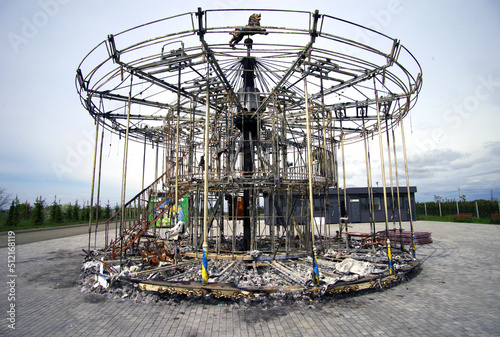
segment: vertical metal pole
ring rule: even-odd
[[[375,211],[374,198],[373,183],[371,165],[371,155],[369,149],[368,152],[368,159],[369,175],[370,185],[368,186],[371,196],[372,196],[370,201],[372,210],[373,210],[373,224],[372,235],[375,235],[376,231],[376,226]]]
[[[144,191],[145,175],[146,152],[147,138],[146,133],[144,136],[143,161],[142,178],[141,191]],[[140,212],[144,214],[144,211],[147,206],[146,195],[148,195],[147,192],[143,192],[144,197],[141,197],[142,201],[139,203],[140,207]],[[147,218],[142,220],[147,221]]]
[[[375,94],[377,114],[377,121],[379,138],[380,156],[382,174],[383,190],[384,203],[385,223],[385,229],[387,249],[389,269],[389,273],[392,275],[394,272],[392,266],[392,262],[391,249],[388,228],[388,217],[387,200],[387,196],[385,176],[384,157],[382,135],[381,131],[380,108],[378,98],[378,93],[375,88]]]
[[[223,215],[224,211],[219,211],[219,219],[215,220],[215,214],[214,217],[214,221],[215,221],[219,222],[217,224],[217,234],[216,249],[216,253],[220,255],[221,243],[221,225],[222,227],[224,222]],[[223,210],[224,209],[223,198],[223,193],[219,190],[218,195],[219,210]]]
[[[388,158],[389,172],[390,178],[391,198],[392,218],[394,234],[395,234],[395,223],[394,216],[395,218],[394,197],[394,191],[393,184],[392,167],[391,152],[389,134],[388,118],[386,113],[385,125],[386,123],[386,133],[387,143],[388,149],[387,147]]]
[[[403,250],[404,246],[404,242],[402,225],[401,212],[400,193],[399,180],[398,167],[397,160],[396,141],[395,136],[394,129],[392,129],[393,143],[394,158],[395,166],[396,189],[397,194],[398,206],[398,218],[399,222],[400,240],[401,250]]]
[[[322,165],[324,166],[325,182],[323,197],[324,199],[324,237],[326,242],[328,237],[327,234],[327,217],[330,213],[330,209],[329,186],[330,185],[328,172],[329,170],[328,159],[327,142],[326,138],[327,122],[324,97],[323,76],[320,76],[320,87],[322,107],[323,127],[322,125],[323,143],[323,151],[324,157]],[[333,176],[333,169],[331,173]]]
[[[337,183],[337,198],[338,218],[339,228],[338,235],[337,239],[339,240],[339,247],[341,244],[342,225],[341,223],[341,208],[340,189],[339,177],[339,173],[337,156],[335,155],[335,171]],[[333,149],[337,149],[335,147],[335,145]],[[337,151],[335,150],[335,154]]]
[[[99,120],[99,116],[97,116],[96,122],[95,141],[94,152],[93,171],[91,189],[91,197],[89,211],[89,227],[88,232],[89,236],[88,241],[88,253],[90,253],[91,245],[92,223],[92,211],[94,192],[95,177],[96,169],[97,148],[98,140]]]
[[[132,87],[133,75],[131,75],[131,80],[128,100],[127,105],[127,112],[126,131],[124,149],[123,167],[122,174],[122,183],[121,204],[121,208],[120,231],[120,235],[121,239],[120,248],[121,251],[120,256],[121,260],[123,253],[122,249],[123,245],[123,229],[125,217],[125,207],[126,185],[127,166],[128,154],[128,149],[129,131],[130,117],[131,103]]]
[[[234,258],[235,249],[236,241],[236,233],[237,227],[236,229],[237,221],[237,209],[238,205],[235,186],[233,184],[233,193],[231,196],[230,201],[232,204],[232,243],[231,241],[232,249],[231,247],[232,253],[232,257]]]
[[[200,217],[200,213],[199,215],[200,209],[200,186],[196,186],[196,197],[194,205],[194,213],[193,232],[194,230],[193,237],[194,247],[198,248],[199,233]],[[197,253],[197,249],[196,252],[196,257],[198,257]]]
[[[477,201],[475,202],[476,206],[477,218],[480,218],[479,214],[479,210]]]
[[[403,119],[401,115],[400,117],[401,126],[402,138],[403,152],[404,156],[405,168],[406,181],[407,189],[407,194],[409,207],[410,217],[409,215],[410,221],[411,236],[412,244],[412,251],[413,257],[416,257],[416,248],[414,236],[413,220],[411,196],[410,191],[409,179],[408,168],[407,160],[406,147],[404,129]]]
[[[175,195],[174,199],[175,203],[174,209],[176,213],[174,217],[174,226],[177,224],[179,211],[179,201],[178,182],[178,178],[179,170],[178,172],[179,160],[179,131],[180,125],[179,127],[180,113],[180,98],[181,76],[181,67],[179,62],[178,81],[177,106],[176,129],[176,138],[175,171]]]
[[[375,88],[375,94],[377,114],[377,122],[379,138],[380,157],[381,165],[382,176],[383,190],[384,205],[385,223],[385,228],[386,238],[388,239],[389,236],[388,231],[388,218],[387,199],[386,182],[385,171],[384,158],[383,143],[381,129],[380,110],[378,98],[378,93]]]
[[[155,180],[157,183],[154,184],[153,189],[151,196],[151,200],[152,198],[156,204],[159,200],[157,199],[158,195],[158,187],[157,189],[158,184],[157,180],[158,180],[158,175],[159,155],[159,147],[160,141],[161,140],[157,139],[156,144],[155,165]],[[156,235],[157,227],[157,222],[156,222],[153,227],[153,231],[154,235]],[[154,219],[156,214],[152,214]],[[153,210],[155,207],[153,203],[153,205]]]
[[[314,219],[313,196],[313,182],[312,159],[312,150],[311,139],[309,109],[308,99],[307,84],[307,78],[304,78],[304,91],[305,101],[306,123],[307,152],[308,158],[308,178],[309,200],[311,241],[312,245],[313,257],[313,264],[314,280],[313,280],[316,285],[319,285],[319,270],[317,262],[317,257],[315,244],[314,229]]]
[[[156,182],[158,178],[158,174],[159,156],[159,139],[157,139],[156,143],[156,147],[155,164],[155,180]],[[154,189],[155,194],[154,196],[156,197],[157,188],[157,184],[155,184]]]
[[[207,238],[208,240],[208,181],[209,159],[209,108],[210,110],[209,101],[209,80],[210,70],[207,66],[206,99],[205,128],[204,143],[204,209],[204,218],[203,241],[202,278],[202,283],[206,285],[208,282],[208,263],[207,259],[208,243]]]
[[[364,116],[362,116],[363,137],[364,143],[365,158],[366,170],[367,179],[368,201],[369,205],[370,223],[370,228],[372,236],[372,250],[376,249],[375,248],[375,239],[374,220],[375,222],[374,215],[373,205],[372,203],[373,197],[371,189],[371,178],[369,162],[368,150],[368,146],[366,137],[366,133]]]
[[[343,179],[343,186],[344,204],[344,208],[346,217],[349,220],[348,213],[347,201],[346,184],[345,163],[344,139],[344,135],[342,123],[342,110],[340,110],[340,116],[339,121],[340,119],[341,137],[342,161]],[[341,215],[339,211],[339,225],[340,229],[339,234],[340,236],[342,232],[342,223],[340,217]],[[346,235],[346,250],[348,247],[348,239],[347,234]],[[346,222],[346,233],[347,233],[347,228],[348,224],[348,220]],[[339,208],[341,208],[341,204],[339,199]]]
[[[143,164],[142,181],[142,189],[140,190],[144,190],[145,172],[146,153],[146,134],[144,137],[144,142],[143,159]]]
[[[270,231],[271,241],[271,250],[275,251],[276,237],[275,238],[277,226],[276,219],[275,197],[276,193],[277,179],[280,175],[279,174],[280,167],[279,160],[279,149],[278,136],[276,124],[276,94],[273,97],[272,124],[272,130],[277,132],[273,132],[272,137],[272,150],[273,148],[272,160],[274,172],[273,171],[274,178],[274,182],[271,188],[271,194],[268,198],[269,205],[271,213],[270,215],[271,219]]]
[[[100,195],[101,180],[102,164],[103,143],[104,133],[104,125],[103,125],[101,133],[100,151],[99,160],[98,176],[97,197],[97,204],[98,206],[96,214],[96,224],[94,240],[94,251],[96,248],[97,235],[99,220],[99,215]],[[106,245],[107,247],[107,243],[106,241]]]

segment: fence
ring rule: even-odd
[[[492,213],[500,213],[500,201],[482,200],[477,200],[475,201],[465,201],[427,202],[424,203],[420,202],[416,202],[417,210],[417,215],[427,215],[440,216],[453,215],[457,213],[471,213],[478,218],[490,218]]]

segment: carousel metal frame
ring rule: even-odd
[[[279,10],[198,10],[155,21],[109,36],[86,56],[77,68],[76,87],[82,104],[96,122],[96,136],[91,205],[98,204],[101,181],[102,140],[106,131],[125,138],[122,180],[121,210],[105,223],[105,260],[112,261],[142,255],[146,260],[167,261],[172,252],[176,264],[184,246],[182,256],[201,260],[202,286],[208,286],[211,278],[208,261],[220,259],[257,261],[312,257],[312,287],[320,285],[320,271],[317,253],[336,246],[349,248],[342,236],[347,218],[339,216],[338,224],[315,223],[313,198],[346,184],[345,145],[359,141],[364,143],[368,191],[372,187],[370,158],[367,141],[378,135],[385,204],[387,205],[385,160],[388,155],[391,189],[400,194],[398,173],[395,128],[401,128],[405,174],[409,186],[404,136],[403,119],[415,104],[422,84],[422,71],[416,59],[398,40],[368,28],[319,12]],[[144,170],[154,168],[156,179],[133,198],[126,200],[126,178],[139,173],[127,171],[128,140],[151,145],[157,150],[155,163],[148,163],[144,154]],[[186,235],[175,241],[175,250],[165,248],[161,231],[156,226],[158,219],[172,212],[172,228],[180,222],[179,205],[183,197],[188,199]],[[100,224],[91,218],[89,222],[89,252],[91,248],[91,234]],[[270,206],[264,215],[258,212],[264,198]],[[371,249],[376,249],[375,225],[373,221]],[[385,206],[385,229],[387,234],[389,220]],[[297,215],[297,199],[301,201],[301,217]],[[415,257],[415,246],[411,243],[407,250]],[[332,225],[339,228],[334,236],[329,229]],[[406,248],[401,240],[399,247],[402,255]],[[323,209],[331,207],[325,197]]]

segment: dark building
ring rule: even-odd
[[[336,188],[329,188],[329,194],[325,201],[325,193],[315,195],[313,200],[314,214],[315,217],[326,217],[326,223],[334,224],[339,222],[339,217],[348,217],[350,223],[366,223],[370,222],[370,201],[367,187],[363,187],[346,188],[346,200],[344,200],[344,190],[340,189],[339,194]],[[308,195],[293,195],[291,199],[291,204],[293,208],[293,216],[300,225],[305,222],[309,214],[308,208],[309,204]],[[385,222],[383,187],[373,187],[373,205],[375,222]],[[387,199],[388,221],[392,222],[394,214],[394,220],[398,222],[399,214],[397,199],[397,187],[393,188],[394,204],[390,187],[386,187],[386,191]],[[410,221],[410,212],[406,185],[399,188],[401,211],[401,221]],[[286,207],[286,203],[281,200],[276,200],[274,213],[277,223],[286,219],[290,219],[292,215]],[[410,195],[412,215],[412,219],[416,221],[416,213],[415,194],[418,189],[414,186],[410,186]],[[266,224],[273,220],[270,204],[271,198],[267,197],[265,201]],[[339,202],[338,193],[340,197],[340,208]]]

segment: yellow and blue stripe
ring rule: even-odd
[[[412,230],[411,234],[412,240],[412,252],[413,258],[416,258],[416,247],[414,233]]]
[[[319,268],[318,266],[316,253],[314,253],[313,262],[313,267],[314,275],[315,279],[314,280],[316,285],[319,285]]]
[[[207,250],[205,249],[203,249],[202,269],[202,283],[204,284],[208,284],[208,267],[207,254]]]
[[[387,237],[387,253],[388,257],[389,271],[390,275],[394,274],[393,264],[392,259],[392,255],[390,243],[390,241]]]

